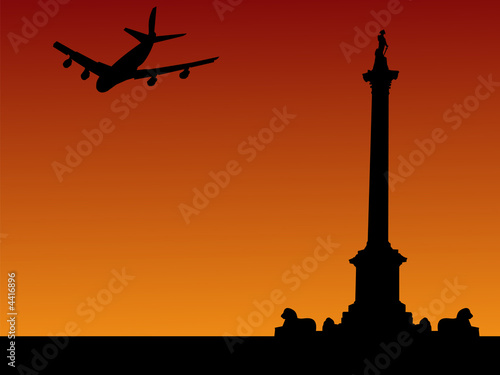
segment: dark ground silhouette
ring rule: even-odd
[[[472,375],[495,374],[498,369],[497,357],[500,352],[500,337],[481,337],[473,344],[465,345],[443,340],[434,332],[425,336],[414,333],[400,345],[397,339],[378,342],[362,342],[348,339],[342,340],[326,336],[312,337],[308,340],[283,340],[273,337],[260,337],[238,338],[241,342],[235,346],[233,354],[229,351],[225,337],[74,337],[70,338],[16,337],[16,366],[22,366],[24,373],[3,364],[2,374],[38,374],[42,375],[75,374],[202,374],[208,371],[220,374],[321,374],[370,375],[383,374],[412,375]],[[4,337],[3,347],[8,348],[8,339]]]

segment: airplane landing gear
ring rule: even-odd
[[[72,59],[70,58],[69,58],[63,62],[63,64],[64,68],[68,68],[70,67],[72,63]]]
[[[85,69],[81,75],[81,79],[83,80],[87,80],[88,79],[90,75],[90,71],[87,69]]]
[[[147,82],[148,86],[152,87],[153,86],[156,84],[157,80],[157,78],[155,77],[151,77]]]
[[[189,69],[186,69],[182,71],[179,75],[179,76],[181,79],[185,79],[188,78],[188,77],[190,73]]]

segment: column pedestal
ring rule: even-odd
[[[349,332],[374,337],[381,337],[388,336],[406,329],[412,324],[412,314],[405,311],[406,307],[399,299],[399,266],[407,260],[398,251],[389,247],[375,249],[368,247],[360,251],[355,257],[349,260],[356,268],[356,289],[355,302],[349,306],[348,311],[343,313],[342,324]]]

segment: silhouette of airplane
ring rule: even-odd
[[[182,64],[163,67],[152,69],[137,69],[147,58],[154,44],[158,42],[180,37],[187,34],[180,34],[157,36],[155,32],[156,6],[151,11],[149,22],[149,33],[147,34],[127,28],[123,29],[128,33],[141,42],[117,61],[111,66],[91,59],[78,52],[74,51],[60,43],[56,41],[53,47],[70,57],[63,62],[63,66],[68,69],[71,65],[73,60],[85,68],[81,76],[82,80],[88,79],[91,72],[97,75],[96,89],[100,92],[106,92],[118,84],[130,79],[139,79],[149,77],[147,84],[152,87],[157,81],[157,75],[178,71],[182,71],[179,75],[181,79],[186,79],[190,73],[189,68],[212,63],[219,58],[218,57]]]

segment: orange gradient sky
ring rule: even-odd
[[[376,37],[355,41],[356,28],[374,27],[374,16],[386,24],[389,68],[401,71],[392,85],[390,100],[390,172],[401,175],[390,195],[390,241],[408,260],[401,268],[401,300],[417,321],[427,315],[436,329],[439,318],[454,316],[459,309],[469,306],[482,335],[500,335],[499,266],[499,123],[500,93],[499,6],[497,1],[263,1],[243,1],[219,17],[212,1],[69,1],[44,18],[40,4],[34,0],[19,2],[10,0],[1,2],[1,296],[6,310],[7,271],[17,273],[18,335],[49,335],[68,331],[82,335],[272,335],[285,306],[294,308],[300,316],[314,317],[319,328],[327,316],[338,322],[354,299],[355,268],[348,261],[366,244],[367,226],[370,118],[370,88],[361,75],[373,66]],[[145,91],[143,81],[128,81],[103,94],[96,92],[94,75],[87,81],[80,80],[82,69],[76,62],[68,70],[62,67],[65,56],[51,46],[56,40],[94,59],[111,65],[137,42],[122,30],[125,26],[145,33],[150,10],[158,5],[156,31],[160,35],[186,32],[188,36],[157,44],[144,66],[155,67],[220,56],[216,63],[193,69],[187,81],[175,74],[165,75],[153,90]],[[104,118],[112,120],[112,129],[72,171],[57,177],[52,163],[65,163],[68,147],[75,149]],[[240,168],[199,213],[183,218],[178,205],[193,205],[193,189],[202,190],[231,160]],[[274,137],[250,161],[241,144],[258,135]],[[290,118],[280,133],[263,130],[285,106]],[[40,26],[14,48],[11,33],[23,37],[23,24],[35,18]],[[440,139],[423,154],[416,144],[441,131]],[[331,253],[317,249],[318,237],[339,244]],[[347,60],[340,45],[358,48]],[[119,283],[114,272],[123,271],[132,278]],[[255,306],[271,298],[265,315]],[[139,99],[128,104],[121,102],[127,94]],[[409,170],[401,165],[411,160],[418,165]],[[7,333],[6,321],[1,322],[2,336]]]

